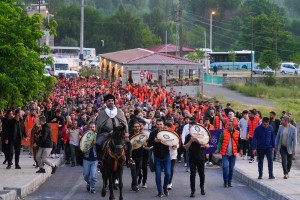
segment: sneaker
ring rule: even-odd
[[[208,165],[211,166],[214,164],[211,162],[209,162]]]
[[[184,167],[187,167],[187,163],[186,164],[185,162]]]
[[[260,175],[259,174],[258,179],[262,179],[262,175]]]
[[[7,169],[11,169],[11,165],[9,165],[5,168]]]
[[[227,181],[224,181],[224,187],[228,187],[228,185]]]
[[[141,188],[142,187],[143,188],[147,188],[147,184],[146,183],[142,184]]]
[[[55,158],[55,154],[51,154],[51,158]]]
[[[249,163],[255,163],[255,159],[253,158],[251,159],[250,159]]]
[[[21,168],[18,164],[17,166],[16,164],[15,169],[21,169]]]
[[[276,178],[272,175],[268,177],[270,178],[268,179],[274,179]]]
[[[167,185],[167,189],[170,190],[172,190],[172,183],[171,183]]]
[[[189,168],[186,168],[186,172],[189,172]]]
[[[132,190],[138,192],[139,190],[138,186],[134,186],[133,185]]]
[[[191,198],[194,198],[195,197],[195,193],[193,191],[190,195]]]
[[[232,187],[232,186],[231,182],[228,182],[228,187]]]
[[[165,195],[165,196],[169,196],[169,192],[167,188],[164,188],[163,191]]]
[[[90,192],[93,194],[97,193],[95,192],[95,188],[90,188]]]
[[[57,166],[56,165],[53,167],[52,168],[51,174],[54,174],[56,170]]]
[[[163,196],[162,192],[159,192],[157,196],[161,198],[162,196],[163,198]]]
[[[89,193],[90,191],[91,187],[90,189],[90,184],[88,182],[86,188]]]
[[[246,156],[244,155],[243,154],[242,160],[245,160]]]
[[[205,195],[205,191],[204,187],[201,187],[201,195]]]
[[[45,169],[41,168],[37,171],[35,172],[37,173],[46,173]]]

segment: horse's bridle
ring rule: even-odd
[[[122,149],[122,152],[120,156],[119,156],[115,153],[112,152],[109,146],[108,149],[108,153],[113,160],[114,158],[114,172],[116,172],[117,171],[118,161],[125,153],[125,151],[123,147],[123,145],[115,145],[113,140],[111,140],[111,141],[113,145],[116,149]]]

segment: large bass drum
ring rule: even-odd
[[[138,148],[142,147],[144,141],[146,141],[149,137],[150,136],[146,133],[141,133],[143,132],[136,134],[130,137],[130,141],[132,145],[132,150],[138,149]]]
[[[209,131],[204,127],[202,125],[196,124],[197,125],[193,125],[190,129],[190,133],[192,137],[196,138],[198,143],[201,144],[205,144],[209,143],[210,139],[211,136]]]
[[[177,133],[173,131],[167,130],[163,130],[161,131],[157,134],[157,138],[160,139],[162,144],[169,146],[177,146],[179,143],[179,139],[180,139]]]
[[[93,145],[96,140],[97,133],[94,132],[90,130],[89,130],[84,133],[84,134],[80,139],[79,144],[80,150],[85,153],[86,152],[88,152]]]

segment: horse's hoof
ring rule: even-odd
[[[102,189],[101,196],[104,197],[106,196],[106,189]]]

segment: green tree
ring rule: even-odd
[[[233,63],[233,70],[234,68],[234,64],[236,61],[236,57],[237,57],[236,53],[232,48],[229,52],[229,57],[230,59]]]
[[[189,57],[187,58],[191,60],[195,60],[202,61],[205,57],[205,51],[203,51],[198,49],[193,52],[188,53],[187,57]]]
[[[291,60],[297,64],[300,65],[300,52],[298,52],[291,55]]]
[[[65,46],[76,47],[80,46],[78,44],[78,41],[76,39],[72,38],[66,36],[66,37],[63,38],[60,43],[61,46]]]
[[[266,68],[267,66],[274,70],[278,69],[279,63],[278,57],[276,52],[271,50],[263,50],[265,51],[261,52],[259,61],[261,69],[262,68]]]
[[[44,64],[40,58],[40,54],[49,52],[49,47],[46,46],[40,47],[38,42],[44,34],[40,29],[42,24],[42,16],[39,14],[35,14],[31,17],[27,15],[23,15],[21,7],[17,6],[14,0],[5,0],[0,2],[0,36],[1,34],[0,44],[0,108],[21,106],[31,100],[36,100],[37,98],[41,98],[53,88],[54,82],[53,78],[44,76],[45,69]],[[50,32],[55,34],[55,21],[49,25]]]

